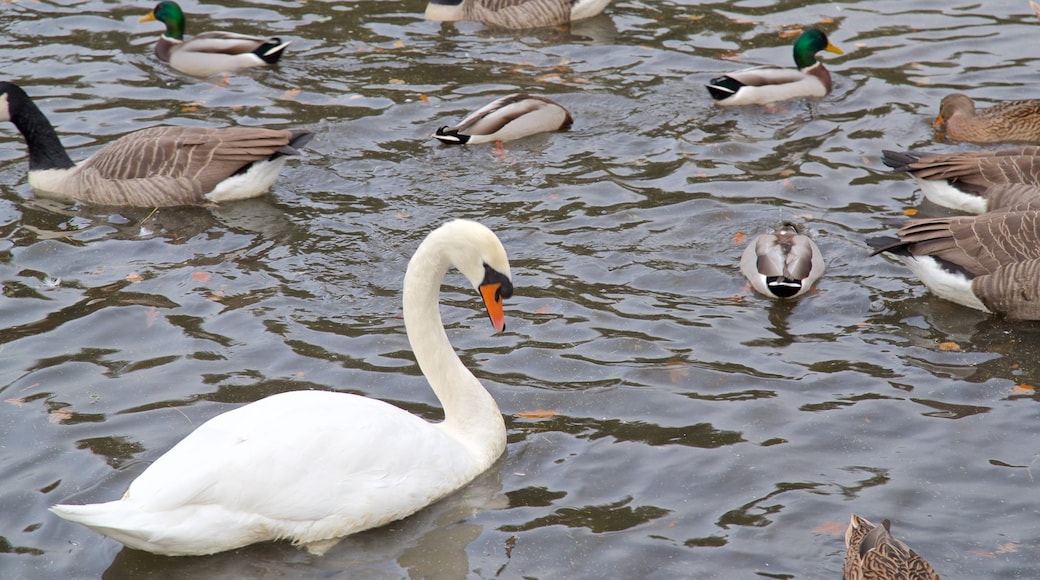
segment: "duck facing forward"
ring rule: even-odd
[[[439,287],[448,269],[454,264],[481,294],[495,331],[505,330],[502,300],[512,295],[509,264],[500,240],[486,227],[471,221],[455,220],[431,232],[419,246],[408,265],[404,280],[403,303],[404,327],[419,366],[443,407],[445,420],[434,424],[388,403],[352,394],[317,391],[298,391],[274,395],[217,416],[200,426],[145,470],[118,501],[86,505],[56,505],[50,509],[63,518],[86,525],[131,547],[163,555],[203,555],[229,550],[262,541],[285,539],[299,545],[321,546],[335,539],[401,519],[461,488],[485,470],[503,453],[507,441],[504,420],[493,398],[461,361],[448,341],[438,310]]]
[[[249,68],[274,64],[280,59],[289,42],[283,42],[277,37],[264,38],[223,31],[206,32],[195,36],[189,40],[184,40],[185,17],[179,5],[171,0],[163,0],[148,14],[140,18],[139,22],[158,21],[166,25],[166,30],[156,43],[154,51],[159,60],[168,64],[174,69],[187,74],[203,77],[221,73],[228,73]]]
[[[977,111],[974,101],[964,94],[956,93],[945,96],[940,103],[940,112],[933,125],[951,141],[956,141],[980,144],[1011,143],[1040,143],[1040,99],[1005,101]]]
[[[72,162],[51,124],[27,94],[14,83],[0,82],[0,121],[11,121],[25,138],[29,154],[28,181],[40,196],[105,205],[149,207],[188,205],[236,200],[259,196],[269,189],[289,156],[299,154],[297,148],[307,143],[314,134],[303,130],[274,130],[259,128],[156,127],[127,134],[106,146],[78,165]]]
[[[817,29],[809,29],[801,34],[795,41],[793,49],[794,59],[797,69],[774,66],[759,66],[741,70],[712,79],[707,88],[717,105],[762,105],[787,100],[806,97],[823,97],[830,93],[832,86],[831,76],[823,64],[816,59],[816,53],[822,51],[843,54],[842,50],[831,43],[824,32]]]
[[[799,233],[796,227],[790,223],[784,223],[780,228],[773,232],[760,235],[750,242],[745,249],[740,262],[741,271],[755,290],[769,298],[793,298],[806,294],[825,271],[825,265],[822,254],[817,246],[809,237]]]
[[[519,93],[500,98],[470,114],[457,125],[440,127],[432,136],[442,142],[450,144],[476,144],[499,141],[509,141],[540,133],[565,130],[572,125],[573,119],[566,109],[554,101],[542,96]]]
[[[522,29],[562,25],[574,21],[596,16],[604,10],[611,0],[430,0],[425,11],[425,18],[434,21],[473,21],[480,22],[488,26],[507,29]]]
[[[907,545],[890,534],[891,521],[884,519],[880,526],[852,513],[850,524],[846,531],[845,540],[847,551],[843,573],[844,580],[940,580],[940,577],[930,564]]]

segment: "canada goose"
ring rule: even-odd
[[[470,114],[457,125],[441,127],[431,136],[445,143],[452,144],[477,144],[498,141],[508,141],[518,139],[539,133],[565,130],[572,125],[573,119],[567,110],[557,103],[545,97],[520,93],[500,98]]]
[[[822,63],[816,60],[815,54],[821,50],[843,55],[842,50],[830,43],[825,33],[817,29],[809,29],[801,34],[794,43],[794,59],[797,69],[774,66],[759,66],[741,70],[712,79],[707,88],[717,105],[735,105],[766,104],[803,97],[823,97],[830,93],[832,86],[831,76]]]
[[[948,95],[942,99],[939,114],[933,125],[942,132],[948,140],[984,144],[1021,142],[1024,143],[1040,143],[1040,100],[1035,99],[1007,101],[976,111],[974,100],[963,94],[956,93]]]
[[[166,25],[166,30],[156,43],[154,51],[158,58],[180,72],[201,77],[221,73],[234,72],[243,69],[273,64],[277,62],[290,42],[283,42],[277,37],[263,38],[222,31],[205,32],[185,41],[183,37],[185,30],[185,17],[178,4],[170,0],[163,0],[148,14],[140,18],[139,22],[159,21]]]
[[[1040,146],[994,151],[977,151],[936,154],[908,151],[883,151],[882,161],[896,172],[907,172],[912,176],[927,199],[941,206],[977,214],[1034,201],[1040,197]]]
[[[800,233],[792,223],[784,223],[779,229],[773,232],[760,235],[747,244],[740,262],[741,271],[755,290],[769,298],[794,298],[809,292],[813,285],[824,273],[825,266],[821,252],[815,243],[808,237]]]
[[[63,518],[86,525],[133,548],[166,555],[203,555],[229,550],[261,541],[287,539],[298,545],[318,544],[401,519],[461,488],[485,470],[503,453],[507,441],[504,420],[493,398],[463,364],[448,341],[438,310],[439,288],[449,267],[456,266],[481,294],[496,333],[505,330],[502,300],[512,295],[509,264],[503,246],[491,230],[475,222],[456,219],[431,232],[414,253],[404,277],[403,308],[405,329],[417,362],[444,409],[444,421],[434,424],[388,403],[348,393],[317,391],[296,391],[274,395],[211,418],[148,467],[133,483],[120,501],[86,505],[56,505],[50,509]]]
[[[985,312],[1000,313],[1012,318],[1033,320],[1040,319],[1040,210],[990,212],[981,215],[911,220],[898,230],[897,237],[879,237],[866,240],[876,255],[885,252],[893,254],[912,270],[931,291],[941,298]]]
[[[507,29],[520,29],[555,26],[595,16],[602,12],[611,0],[430,0],[425,11],[425,18],[432,21],[477,21],[489,26]]]
[[[147,207],[186,205],[227,201],[259,196],[267,191],[278,175],[288,156],[299,154],[297,148],[307,143],[313,135],[305,130],[273,130],[258,128],[155,127],[130,133],[109,144],[77,166],[72,162],[49,121],[25,92],[14,83],[0,82],[0,121],[11,121],[25,138],[29,153],[28,182],[41,196],[96,204]]]
[[[939,576],[929,563],[903,542],[890,535],[890,520],[884,519],[879,527],[856,514],[852,514],[850,524],[846,531],[845,540],[847,551],[843,572],[844,580],[941,580]]]

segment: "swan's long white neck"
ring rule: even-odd
[[[463,364],[450,344],[439,313],[440,285],[450,265],[446,245],[452,241],[443,227],[426,239],[419,247],[409,263],[404,280],[403,313],[407,335],[418,364],[444,409],[445,421],[439,426],[467,447],[476,460],[487,467],[503,452],[505,429],[501,414],[494,400],[477,379]]]

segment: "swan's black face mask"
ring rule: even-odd
[[[485,264],[485,276],[479,287],[479,291],[482,297],[489,316],[496,332],[503,332],[505,328],[505,321],[502,303],[503,298],[510,298],[513,293],[513,287],[511,282],[506,276]]]
[[[482,287],[498,284],[499,286],[494,295],[495,302],[501,302],[503,298],[510,298],[513,294],[513,286],[510,280],[504,275],[488,265],[484,263],[485,275],[480,285]]]

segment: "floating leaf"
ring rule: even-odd
[[[747,236],[742,232],[737,231],[732,237],[732,242],[736,245],[741,245],[745,244],[747,240]]]
[[[997,547],[996,553],[1001,554],[1012,553],[1017,552],[1017,544],[1013,542],[1008,542]]]
[[[903,210],[903,214],[906,216],[913,216],[917,214],[919,210],[915,208],[907,208]]]
[[[938,344],[939,349],[943,351],[952,352],[961,350],[960,346],[956,343],[951,341],[946,341]]]
[[[1031,394],[1035,393],[1036,388],[1032,385],[1024,384],[1019,384],[1014,386],[1011,390],[1011,394]]]
[[[294,88],[285,91],[281,97],[284,100],[293,100],[301,94],[302,90],[298,88]]]
[[[538,410],[521,412],[520,412],[515,415],[520,418],[531,419],[545,419],[554,417],[558,415],[556,411],[541,409],[536,409]]]
[[[204,271],[196,271],[191,274],[192,279],[196,281],[207,285],[210,281],[211,277],[209,273]]]
[[[53,424],[59,423],[65,420],[73,418],[73,413],[66,408],[57,409],[51,410],[48,416],[48,421]]]
[[[815,533],[819,533],[834,536],[844,536],[848,525],[846,522],[836,521],[827,521],[811,529]]]
[[[131,272],[126,276],[125,280],[130,283],[138,283],[143,281],[143,276],[136,272]]]

